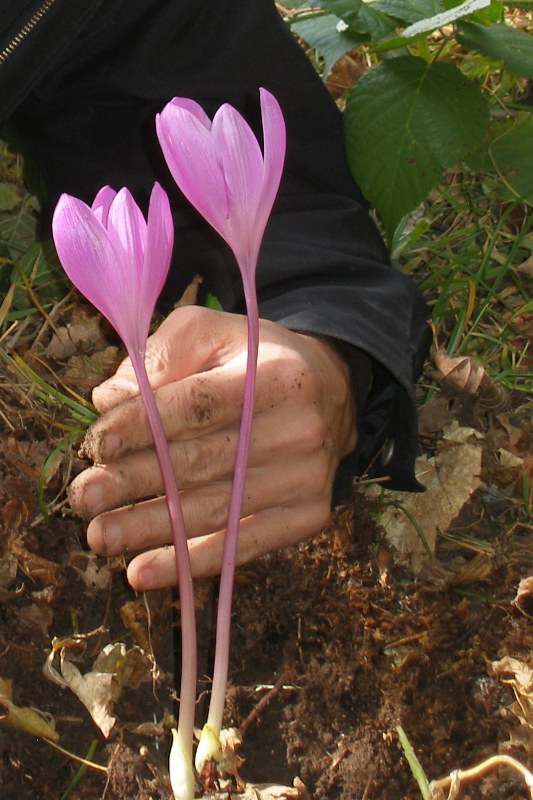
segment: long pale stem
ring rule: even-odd
[[[178,580],[180,603],[182,650],[181,681],[178,726],[178,730],[189,761],[192,763],[192,749],[196,694],[197,660],[196,629],[192,575],[188,550],[186,533],[177,484],[172,465],[168,444],[142,355],[129,353],[131,358],[153,439],[162,479],[172,531]]]
[[[247,465],[254,404],[259,332],[257,299],[253,281],[244,281],[244,286],[247,315],[247,367],[232,489],[229,505],[227,526],[222,561],[217,617],[216,645],[212,692],[207,724],[218,738],[221,730],[228,673],[230,642],[232,596],[242,504]]]

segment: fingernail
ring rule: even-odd
[[[100,510],[103,503],[104,497],[103,487],[99,484],[91,484],[86,487],[84,494],[84,502],[88,511],[92,513],[98,513]]]
[[[153,568],[147,567],[141,569],[138,576],[139,580],[139,584],[145,589],[150,589],[155,585],[156,581],[156,573]]]
[[[103,525],[102,535],[106,551],[110,552],[114,552],[120,549],[122,538],[122,530],[115,522],[108,522]]]
[[[106,433],[101,442],[101,457],[104,462],[114,457],[119,450],[122,444],[122,440],[117,434],[111,433]]]

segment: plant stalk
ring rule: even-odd
[[[181,632],[182,644],[181,679],[178,726],[183,749],[191,764],[196,693],[197,663],[196,628],[192,575],[185,527],[178,488],[172,465],[168,444],[152,389],[149,382],[143,354],[130,354],[148,420],[161,473],[173,538],[180,599]]]
[[[230,640],[232,597],[238,539],[254,407],[256,374],[259,338],[259,326],[257,298],[253,281],[243,280],[247,314],[247,365],[240,425],[232,488],[229,504],[227,526],[223,552],[217,615],[216,646],[212,690],[207,725],[219,738],[222,723],[228,672]],[[243,276],[254,273],[241,269]]]

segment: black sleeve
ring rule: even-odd
[[[389,479],[390,486],[415,490],[416,416],[411,391],[428,348],[427,310],[411,281],[389,265],[385,248],[346,165],[340,114],[307,59],[279,17],[272,0],[109,0],[104,4],[92,1],[93,12],[80,30],[58,49],[57,61],[19,105],[12,122],[42,169],[53,203],[62,190],[90,200],[103,184],[127,185],[141,201],[157,178],[171,194],[176,226],[176,259],[164,297],[170,305],[196,272],[203,276],[203,289],[216,295],[226,310],[243,310],[240,280],[228,250],[185,203],[169,177],[154,134],[154,115],[173,95],[192,96],[212,114],[223,101],[235,105],[259,130],[258,87],[267,87],[279,100],[286,120],[288,148],[284,178],[265,237],[256,276],[261,315],[296,330],[323,335],[368,353],[374,365],[373,387],[360,416],[359,445],[341,465],[336,488],[343,494],[352,475],[366,471]],[[63,27],[71,0],[54,0],[56,8],[63,9]]]

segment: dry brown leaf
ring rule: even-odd
[[[12,558],[16,559],[19,568],[31,579],[37,579],[48,585],[57,585],[58,581],[56,575],[58,564],[57,564],[30,552],[25,548],[19,537],[10,539],[9,546],[9,552]]]
[[[471,428],[463,428],[454,423],[448,427],[439,443],[435,456],[431,458],[421,457],[416,462],[417,479],[426,487],[426,491],[420,494],[386,491],[388,505],[379,520],[390,544],[396,549],[402,558],[409,561],[413,570],[418,574],[427,552],[416,527],[422,531],[429,550],[433,553],[437,534],[447,529],[480,483],[481,459],[482,451],[479,434]],[[376,493],[382,490],[372,486],[369,491]]]
[[[0,678],[0,722],[4,723],[12,727],[25,732],[33,736],[44,738],[57,742],[59,737],[52,722],[41,712],[34,708],[17,706],[12,701],[12,681],[8,679]]]
[[[108,644],[100,653],[96,659],[90,672],[84,674],[66,657],[70,647],[84,646],[84,642],[76,640],[62,640],[54,639],[51,652],[48,657],[43,670],[46,677],[62,686],[70,688],[89,712],[93,720],[107,739],[116,722],[113,712],[113,707],[123,688],[128,685],[135,686],[142,682],[151,680],[151,668],[147,659],[136,646],[128,651],[123,643]],[[54,655],[60,651],[60,673],[53,665]]]
[[[271,783],[257,784],[246,783],[242,791],[231,791],[231,785],[221,781],[221,790],[207,796],[203,796],[200,800],[310,800],[310,795],[303,783],[299,778],[295,778],[292,787],[289,787]]]
[[[498,661],[492,662],[492,669],[499,679],[512,687],[516,698],[516,703],[512,704],[509,710],[523,723],[533,728],[533,655],[528,659],[522,662],[520,659],[507,656]]]
[[[523,262],[517,266],[517,271],[533,279],[533,256],[531,256]]]
[[[96,591],[102,591],[109,585],[110,575],[109,565],[93,553],[79,550],[71,552],[69,557],[71,565],[80,576],[88,589]]]
[[[434,434],[443,429],[454,420],[458,420],[464,425],[472,425],[480,409],[496,412],[505,410],[509,406],[510,396],[506,389],[490,379],[482,365],[474,359],[467,357],[452,357],[440,350],[432,350],[432,359],[437,371],[430,371],[428,375],[440,385],[440,392],[424,404],[419,411],[419,429],[422,436]]]
[[[533,576],[528,576],[520,581],[515,599],[513,601],[513,605],[526,616],[533,619]]]
[[[100,316],[89,313],[80,305],[73,313],[72,321],[68,325],[57,328],[45,352],[47,356],[56,360],[65,359],[79,351],[85,352],[89,350],[102,345],[103,341],[100,325]]]

